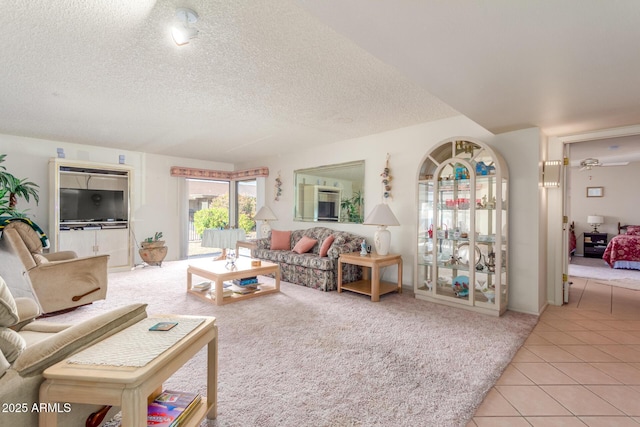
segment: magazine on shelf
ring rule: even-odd
[[[246,294],[255,292],[259,290],[260,289],[257,283],[255,284],[247,285],[243,286],[239,286],[234,284],[232,284],[231,289],[233,292],[240,294]]]
[[[148,410],[147,425],[155,427],[177,427],[183,423],[198,405],[201,400],[201,396],[196,393],[169,390],[165,390],[152,401],[148,406]]]
[[[192,286],[193,291],[194,290],[201,291],[205,291],[211,288],[211,282],[209,281],[203,281]]]

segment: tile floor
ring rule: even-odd
[[[523,426],[546,427],[576,426],[609,427],[640,426],[640,290],[632,290],[600,284],[598,281],[573,277],[568,304],[561,307],[551,306],[546,309],[534,330],[495,385],[489,392],[467,427],[516,427]]]

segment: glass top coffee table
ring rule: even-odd
[[[223,260],[219,261],[214,261],[204,258],[190,261],[187,271],[187,292],[217,305],[222,305],[272,293],[276,293],[280,291],[280,270],[278,265],[273,263],[261,260],[259,266],[253,266],[251,261],[257,261],[244,257],[239,257],[235,262],[235,268],[227,268],[227,262]],[[255,276],[264,275],[273,274],[275,279],[275,283],[259,283],[259,289],[253,292],[242,294],[236,292],[224,298],[223,282],[238,279],[243,279]],[[211,289],[207,290],[198,290],[193,288],[193,275],[207,279],[212,280]]]

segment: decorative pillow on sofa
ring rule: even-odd
[[[293,249],[293,252],[299,253],[300,254],[305,253],[311,250],[317,242],[318,241],[307,236],[303,236],[296,244]]]
[[[0,349],[2,353],[6,359],[9,363],[13,363],[19,355],[23,352],[26,347],[26,343],[23,337],[19,335],[16,331],[11,329],[3,328],[0,331]]]
[[[0,276],[0,327],[8,327],[14,325],[19,321],[19,317],[16,304],[12,294],[11,294],[5,281]]]
[[[319,256],[322,257],[326,257],[328,251],[335,239],[334,235],[329,235],[323,242],[320,248],[319,252]]]
[[[626,234],[631,235],[640,235],[640,226],[628,226],[627,229]]]
[[[291,231],[285,231],[271,230],[271,241],[270,250],[291,250],[291,244],[290,240],[291,236]]]

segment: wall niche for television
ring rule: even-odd
[[[59,190],[60,222],[111,222],[116,221],[120,222],[128,220],[128,176],[127,172],[71,167],[61,167],[59,178]]]
[[[109,269],[129,269],[133,263],[132,236],[130,227],[132,219],[130,199],[131,195],[133,167],[117,164],[117,165],[69,160],[54,157],[50,162],[50,208],[49,235],[52,251],[73,250],[81,257],[104,254],[109,254]]]

